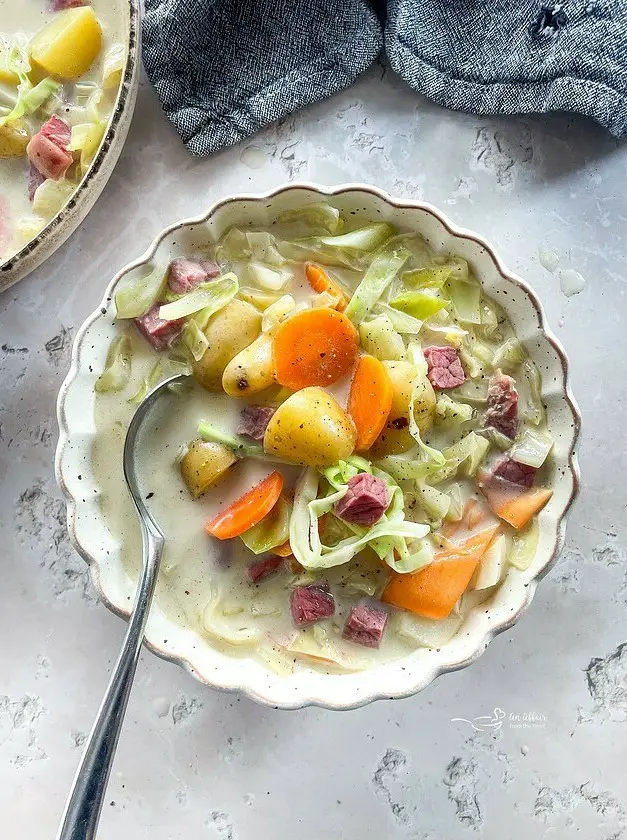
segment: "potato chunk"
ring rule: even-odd
[[[429,431],[433,423],[436,400],[434,390],[426,376],[422,377],[416,382],[418,372],[416,367],[407,361],[383,361],[392,382],[393,392],[393,401],[386,425],[370,450],[372,457],[378,459],[388,455],[406,452],[414,446],[415,442],[409,431],[409,412],[413,386],[417,384],[417,394],[414,406],[414,417],[422,436]]]
[[[226,367],[222,379],[223,390],[232,397],[246,397],[264,390],[275,383],[272,353],[272,340],[267,334],[262,334],[250,345],[238,353],[229,363]]]
[[[356,442],[356,430],[352,420],[334,398],[318,387],[308,387],[296,392],[280,405],[270,420],[264,436],[264,449],[292,463],[313,466],[329,466],[352,455]]]
[[[0,126],[0,158],[6,158],[21,157],[26,154],[26,148],[30,139],[30,134],[27,127],[23,121],[16,121]]]
[[[91,5],[67,9],[56,14],[53,19],[34,36],[29,45],[29,52],[33,68],[41,73],[65,80],[76,80],[87,71],[99,54],[102,44],[102,32],[100,24]]]
[[[237,459],[233,451],[220,444],[197,439],[190,443],[186,454],[180,464],[181,474],[188,489],[193,498],[198,498],[212,486],[222,479]]]
[[[222,387],[222,378],[226,367],[238,353],[253,343],[261,331],[261,314],[251,305],[234,297],[229,304],[212,316],[204,330],[209,346],[200,360],[193,362],[193,373],[198,382],[210,391],[220,391]]]

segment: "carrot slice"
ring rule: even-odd
[[[303,311],[283,322],[278,328],[273,339],[273,359],[277,380],[282,385],[295,390],[311,386],[326,386],[338,380],[349,371],[356,361],[359,341],[357,332],[351,321],[343,314],[333,309],[323,307]]]
[[[272,553],[278,556],[286,558],[292,556],[293,553],[291,547],[289,539],[286,542],[272,549]]]
[[[371,355],[360,356],[352,381],[348,403],[348,411],[354,421],[357,431],[356,451],[363,451],[370,448],[381,432],[385,425],[392,406],[393,396],[393,386],[389,375],[383,363]]]
[[[502,519],[517,529],[523,528],[537,512],[541,510],[553,495],[553,490],[545,488],[531,488],[527,490],[502,478],[483,472],[479,474],[478,481],[479,486],[493,512]]]
[[[261,521],[272,509],[278,500],[283,486],[283,477],[280,473],[275,471],[217,515],[205,525],[205,530],[210,534],[221,540],[228,539],[239,536],[247,530]]]
[[[553,490],[545,488],[533,488],[524,492],[516,498],[506,501],[498,510],[493,507],[494,512],[502,519],[517,529],[521,529],[530,521],[533,516],[543,508],[553,495]]]
[[[457,602],[467,587],[479,562],[499,530],[497,525],[470,538],[460,545],[436,553],[431,564],[412,574],[394,574],[383,593],[382,600],[392,605],[406,609],[424,617],[441,620],[448,617]]]
[[[338,284],[319,266],[310,262],[305,264],[305,273],[308,281],[313,290],[318,293],[327,292],[337,301],[334,308],[342,313],[348,304],[346,296]]]

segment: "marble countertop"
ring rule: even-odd
[[[454,221],[484,234],[495,243],[506,263],[535,287],[571,359],[573,387],[585,418],[580,453],[583,491],[570,520],[565,550],[520,624],[498,637],[473,667],[441,678],[417,697],[339,714],[317,709],[282,713],[206,689],[178,668],[143,652],[102,816],[99,838],[261,840],[286,832],[299,840],[332,838],[450,840],[543,837],[615,840],[627,837],[627,775],[624,770],[627,703],[625,467],[627,378],[625,374],[627,264],[622,236],[627,224],[627,150],[591,122],[569,116],[485,118],[445,111],[416,96],[388,70],[378,65],[347,91],[276,124],[241,145],[205,160],[188,157],[147,84],[142,86],[128,143],[110,182],[93,211],[64,247],[34,274],[0,296],[0,539],[3,575],[0,590],[0,808],[5,836],[17,840],[48,840],[53,837],[80,754],[123,637],[124,625],[96,601],[85,566],[67,542],[64,506],[53,477],[56,393],[66,373],[72,338],[114,272],[141,253],[164,225],[201,211],[226,192],[264,190],[296,177],[325,183],[372,181],[396,195],[428,200],[444,209]],[[581,293],[567,297],[560,288],[572,269],[587,279]],[[496,707],[506,712],[500,729],[489,726]]]

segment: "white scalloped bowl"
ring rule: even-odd
[[[260,702],[283,708],[297,708],[313,704],[333,709],[351,709],[381,698],[400,698],[419,692],[440,674],[465,667],[479,657],[493,637],[516,622],[531,602],[538,582],[555,562],[564,541],[566,515],[578,491],[579,481],[575,449],[580,427],[580,414],[570,390],[566,354],[546,324],[542,307],[532,289],[508,271],[487,241],[472,232],[456,227],[442,213],[428,204],[395,199],[375,187],[357,184],[327,188],[308,183],[287,184],[265,195],[233,195],[215,204],[203,217],[183,221],[164,230],[141,258],[120,271],[106,290],[101,306],[89,317],[78,332],[73,348],[71,368],[58,396],[59,441],[56,458],[57,479],[67,499],[69,533],[76,548],[87,561],[100,598],[116,614],[127,617],[136,585],[123,568],[119,536],[108,531],[99,504],[99,490],[91,463],[96,428],[94,418],[94,382],[102,370],[113,333],[111,292],[122,276],[154,260],[161,264],[175,256],[195,251],[193,243],[217,240],[231,225],[264,224],[283,211],[324,199],[348,214],[384,220],[402,229],[420,232],[436,251],[456,253],[468,260],[488,293],[502,305],[543,376],[543,397],[555,442],[550,479],[555,494],[539,516],[539,540],[534,562],[525,572],[511,570],[493,599],[470,614],[457,635],[442,650],[419,649],[403,658],[360,673],[330,675],[311,669],[279,677],[255,659],[231,656],[215,648],[195,630],[177,624],[162,611],[158,599],[153,605],[147,626],[146,645],[158,655],[181,665],[203,683],[222,690],[239,691]]]

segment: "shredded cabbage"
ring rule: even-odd
[[[500,368],[506,372],[511,373],[522,364],[526,357],[524,349],[520,343],[516,338],[510,338],[503,343],[495,352],[492,361],[493,368]]]
[[[112,343],[107,353],[105,369],[96,382],[94,387],[96,392],[101,393],[117,392],[125,388],[129,381],[131,373],[131,345],[130,338],[125,334],[117,337]]]
[[[304,471],[296,485],[293,512],[290,522],[290,544],[297,560],[307,569],[328,568],[346,563],[368,544],[381,556],[381,551],[386,550],[385,561],[393,569],[400,572],[411,572],[431,561],[430,544],[422,540],[429,532],[429,526],[409,522],[404,519],[402,490],[388,475],[387,482],[392,494],[390,506],[379,522],[369,528],[362,528],[363,534],[345,538],[331,548],[323,544],[318,533],[318,518],[331,510],[336,502],[343,497],[348,488],[343,484],[338,491],[332,486],[332,492],[322,498],[317,498],[319,486],[319,476],[316,470],[309,468]],[[418,551],[411,553],[406,540],[420,540]],[[382,478],[385,474],[377,470],[378,476]]]
[[[373,251],[389,239],[394,233],[394,229],[389,225],[385,223],[376,223],[342,234],[335,236],[327,236],[319,237],[319,242],[330,248],[362,251],[369,252]]]
[[[245,234],[248,247],[248,254],[253,260],[264,264],[276,266],[283,266],[287,260],[277,250],[275,237],[271,234],[265,231],[250,231]]]
[[[201,330],[205,327],[210,317],[229,303],[237,293],[239,286],[238,279],[234,273],[230,272],[213,280],[200,284],[195,290],[183,295],[173,302],[161,306],[159,310],[159,317],[167,321],[174,321],[198,313],[197,323]]]
[[[248,287],[240,287],[238,295],[242,300],[250,303],[258,309],[264,311],[279,299],[280,295],[277,293],[272,293]]]
[[[375,255],[362,280],[353,294],[344,313],[356,324],[360,324],[379,300],[402,266],[410,256],[410,252],[402,247],[391,249],[383,249]]]
[[[426,268],[404,272],[402,275],[402,281],[405,286],[414,286],[419,288],[442,289],[452,272],[452,267],[445,265],[432,268]]]
[[[125,51],[124,46],[120,43],[115,43],[108,50],[104,58],[103,68],[102,87],[107,90],[116,90],[120,87],[125,60]]]
[[[224,613],[221,608],[220,595],[213,591],[202,614],[202,629],[210,636],[220,641],[239,646],[256,646],[260,641],[262,637],[261,631],[247,626],[243,617],[236,623],[240,626],[232,627],[224,621]]]
[[[472,407],[464,403],[454,401],[448,394],[439,393],[436,404],[436,423],[443,425],[457,425],[471,420],[473,415],[473,411]]]
[[[251,282],[255,283],[264,290],[273,291],[279,291],[285,286],[289,277],[288,273],[269,268],[260,263],[250,262],[248,265],[248,272]]]
[[[519,532],[513,536],[511,548],[508,557],[509,564],[522,571],[528,569],[531,565],[535,556],[539,535],[539,529],[537,519],[535,516],[531,522],[524,530]]]
[[[541,432],[530,429],[526,429],[520,439],[511,448],[508,455],[515,461],[532,467],[539,468],[543,465],[553,446],[553,438],[546,432]]]
[[[49,220],[55,216],[73,193],[76,186],[63,179],[57,181],[50,179],[45,179],[36,190],[34,195],[32,204],[34,213],[40,216],[46,220]]]
[[[263,314],[262,319],[262,332],[268,332],[272,330],[294,310],[296,305],[294,298],[290,295],[284,295],[268,307]]]
[[[448,300],[428,292],[416,291],[403,293],[390,301],[390,306],[419,320],[425,320],[433,316],[441,310],[446,308],[449,303]]]
[[[222,431],[206,421],[201,421],[198,427],[198,433],[201,438],[206,441],[219,443],[233,450],[235,454],[241,457],[253,457],[263,458],[267,457],[261,444],[248,442],[242,438]]]
[[[529,405],[524,408],[522,412],[526,418],[535,425],[539,425],[545,420],[546,412],[542,401],[541,388],[541,376],[539,371],[528,358],[524,363],[523,370],[528,383],[529,391]]]
[[[46,222],[43,218],[31,215],[18,219],[16,223],[16,230],[19,235],[22,242],[26,243],[32,240],[42,229]]]
[[[433,522],[440,522],[446,517],[449,512],[451,501],[450,496],[434,487],[424,483],[419,483],[415,490],[415,494],[426,513]]]
[[[508,551],[508,541],[506,536],[501,534],[492,543],[481,559],[476,575],[473,588],[476,590],[484,590],[496,585],[500,582]]]
[[[436,649],[444,647],[457,633],[463,621],[463,616],[458,613],[453,613],[447,618],[440,620],[429,619],[400,610],[395,613],[394,620],[394,630],[400,637],[414,645]]]
[[[199,361],[204,355],[209,346],[208,340],[195,319],[191,318],[186,322],[181,334],[181,341],[191,354],[195,361]]]
[[[453,272],[446,283],[446,288],[457,317],[462,323],[481,324],[481,287],[477,281],[469,277],[467,261],[457,258],[450,263]]]
[[[149,373],[144,379],[142,384],[136,394],[129,398],[127,402],[132,405],[139,405],[148,393],[153,388],[164,379],[175,374],[180,374],[191,375],[191,369],[190,365],[177,359],[167,356],[162,356],[152,368]]]
[[[478,434],[486,438],[489,443],[501,451],[508,451],[512,445],[512,440],[501,432],[493,427],[489,427],[487,428],[478,430]]]
[[[68,146],[68,151],[80,151],[80,164],[82,174],[85,174],[94,158],[105,132],[106,126],[106,122],[99,120],[98,121],[89,123],[84,123],[73,126],[70,143]]]
[[[377,314],[383,315],[389,319],[394,329],[399,333],[407,335],[418,335],[422,327],[422,321],[406,313],[380,302],[374,307]]]
[[[281,496],[270,512],[256,525],[250,528],[241,535],[241,539],[250,551],[256,554],[260,554],[271,551],[272,549],[285,543],[289,536],[289,521],[291,513],[291,504]]]
[[[391,319],[385,315],[381,315],[370,321],[362,322],[359,326],[360,342],[365,351],[380,360],[388,360],[397,361],[405,358],[405,346],[401,335],[394,329]]]
[[[339,210],[324,202],[308,204],[299,209],[285,211],[279,215],[277,221],[283,223],[304,222],[308,227],[321,228],[330,234],[336,234],[340,231],[343,224]]]
[[[416,418],[416,409],[424,400],[425,395],[431,388],[427,375],[428,367],[421,348],[419,342],[415,341],[408,346],[408,358],[416,367],[417,372],[413,382],[409,410],[409,432],[416,442],[424,460],[431,461],[439,465],[444,464],[444,457],[440,451],[423,442]]]
[[[161,298],[167,282],[168,266],[158,265],[146,275],[138,279],[134,273],[124,286],[117,290],[115,295],[116,315],[118,319],[136,318],[143,315]]]
[[[34,86],[28,76],[31,69],[29,59],[24,45],[16,40],[10,45],[6,62],[7,71],[15,75],[19,81],[17,92],[17,98],[10,112],[0,116],[0,127],[8,123],[19,119],[38,110],[52,94],[57,93],[62,87],[60,83],[47,77]]]
[[[450,505],[446,517],[448,520],[457,522],[462,519],[464,507],[464,501],[459,483],[454,483],[448,488],[448,493],[450,500]]]

